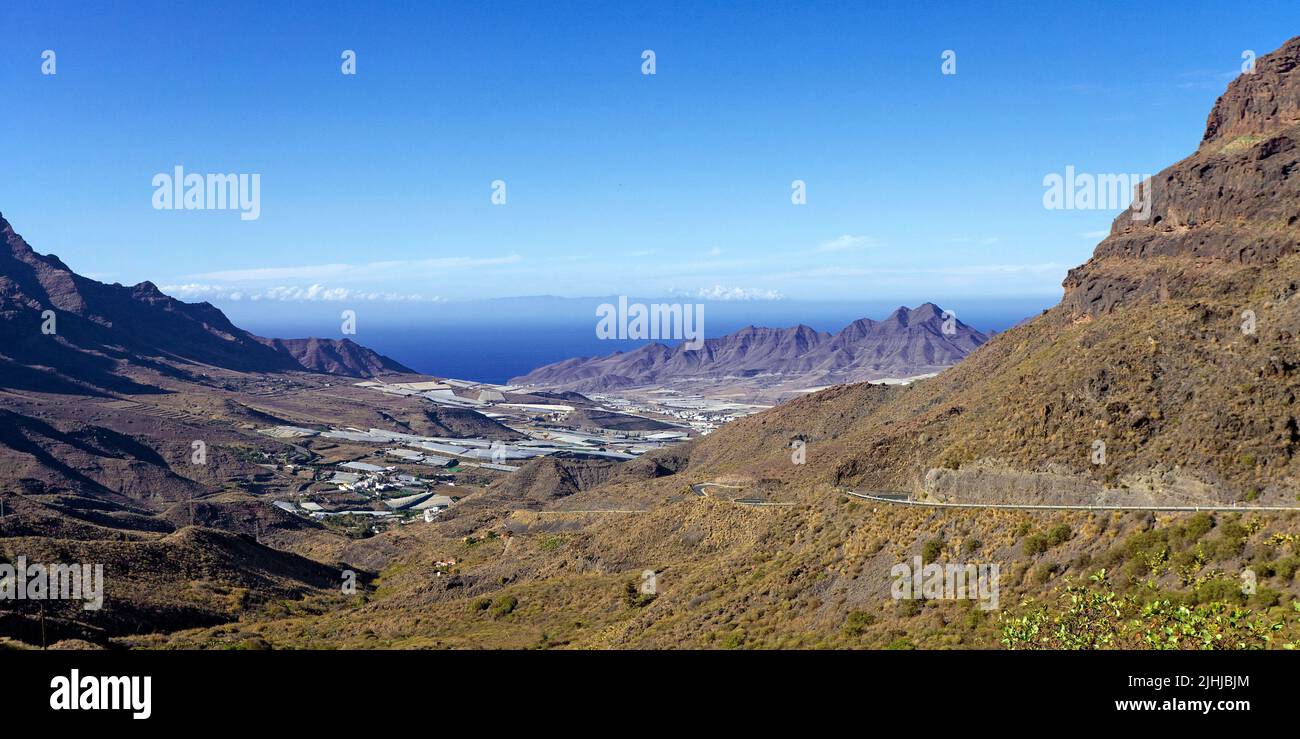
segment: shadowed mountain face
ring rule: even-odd
[[[220,310],[207,303],[188,304],[163,294],[149,281],[131,287],[104,284],[76,274],[55,256],[38,254],[0,216],[0,386],[16,389],[95,394],[106,392],[147,392],[151,389],[120,375],[117,370],[124,361],[183,379],[192,365],[209,365],[239,371],[271,372],[305,370],[362,377],[387,372],[413,372],[397,363],[344,339],[263,340],[233,325]]]
[[[9,562],[19,555],[102,563],[112,583],[111,605],[97,612],[82,611],[77,603],[55,604],[48,616],[34,604],[6,608],[0,616],[0,644],[9,636],[31,643],[72,638],[103,645],[113,634],[224,623],[237,611],[273,600],[330,594],[339,576],[332,568],[268,546],[267,541],[333,542],[333,536],[317,524],[271,506],[268,497],[294,487],[298,480],[259,463],[286,448],[250,431],[267,423],[410,423],[413,430],[486,427],[507,435],[511,431],[467,409],[444,414],[412,404],[382,412],[351,401],[348,392],[363,391],[309,372],[363,377],[412,371],[351,341],[262,339],[235,326],[215,306],[177,301],[147,282],[134,286],[108,285],[78,275],[56,257],[38,254],[0,217],[0,513],[0,561]],[[264,408],[313,386],[329,388],[329,396],[314,398],[284,420]],[[275,399],[258,394],[263,386],[279,389]],[[191,453],[199,441],[205,454],[197,463]]]
[[[708,381],[724,384],[747,381],[803,385],[807,387],[894,377],[908,377],[935,372],[950,366],[987,340],[986,336],[953,318],[948,319],[939,307],[928,302],[912,310],[902,306],[881,322],[861,318],[834,335],[802,325],[784,329],[749,327],[723,337],[706,340],[698,350],[652,343],[630,352],[595,358],[576,358],[548,365],[511,380],[511,384],[527,384],[581,391],[599,391],[655,385],[670,386],[684,382]]]
[[[415,371],[387,357],[357,344],[349,339],[335,340],[314,338],[298,339],[268,339],[256,337],[262,343],[290,356],[304,368],[311,371],[355,377],[372,377],[385,374],[415,374]]]

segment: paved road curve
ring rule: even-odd
[[[722,499],[740,505],[744,505],[754,507],[794,507],[796,503],[769,502],[758,499],[735,498],[733,499]],[[692,491],[699,497],[711,497],[705,489],[709,487],[738,490],[742,489],[742,486],[729,485],[714,483],[697,483],[690,486]]]
[[[710,497],[705,488],[712,487],[737,490],[742,489],[741,486],[719,484],[717,483],[698,483],[690,485],[692,490],[698,497]]]

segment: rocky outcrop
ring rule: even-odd
[[[1259,59],[1254,73],[1243,74],[1231,83],[1212,110],[1200,150],[1147,180],[1133,206],[1115,219],[1109,236],[1098,245],[1091,260],[1068,273],[1063,304],[1075,318],[1103,314],[1125,305],[1190,294],[1209,278],[1227,271],[1270,265],[1300,249],[1300,72],[1300,42],[1293,40],[1277,51]],[[1149,200],[1149,211],[1140,205]]]
[[[1243,73],[1218,100],[1208,118],[1202,146],[1229,142],[1243,136],[1261,136],[1300,123],[1300,39],[1292,39],[1275,51],[1257,60],[1253,72]]]

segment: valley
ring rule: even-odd
[[[1232,81],[1214,106],[1197,149],[1152,177],[1140,211],[1122,211],[1090,257],[1066,276],[1060,303],[1006,331],[986,337],[928,302],[830,332],[752,327],[687,348],[652,343],[631,352],[551,363],[504,384],[422,375],[351,340],[260,338],[234,325],[212,304],[177,301],[146,281],[130,287],[87,278],[31,246],[0,218],[0,562],[79,562],[104,566],[104,607],[87,611],[75,600],[0,598],[0,646],[16,649],[991,649],[1294,649],[1300,639],[1300,137],[1300,37]],[[895,588],[897,568],[993,574],[991,600]]]

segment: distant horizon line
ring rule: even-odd
[[[701,297],[665,294],[657,295],[642,293],[610,293],[578,296],[540,295],[511,295],[503,296],[446,298],[435,301],[425,301],[425,305],[444,305],[485,302],[525,301],[529,300],[576,301],[601,301],[622,297],[644,300],[663,300],[669,302],[705,302],[741,305],[746,304],[818,303],[831,304],[868,303],[895,304],[899,307],[915,307],[929,303],[941,306],[943,302],[956,301],[976,301],[993,302],[1013,300],[1060,298],[1063,294],[1063,288],[1052,292],[1031,292],[995,295],[955,295],[938,298],[872,297],[844,297],[822,298],[793,297],[767,298],[725,298]],[[235,300],[216,298],[218,302],[247,304],[256,302],[279,303],[286,302],[307,305],[347,301],[335,300],[279,300],[271,298]],[[213,303],[209,300],[192,300],[197,303],[206,302]],[[168,286],[157,286],[165,293]]]

